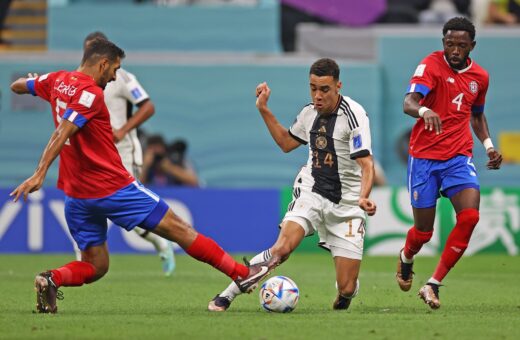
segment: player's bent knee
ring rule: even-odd
[[[475,227],[479,220],[479,211],[476,209],[468,208],[470,209],[465,209],[461,211],[457,214],[457,224],[468,228],[472,228],[473,229]]]
[[[99,280],[101,278],[108,272],[108,266],[105,267],[97,268],[96,269],[96,273],[94,277],[94,280],[91,281],[94,281]]]

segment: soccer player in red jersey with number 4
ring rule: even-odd
[[[414,256],[432,236],[436,209],[436,201],[441,194],[449,198],[456,212],[456,223],[447,240],[439,262],[432,276],[419,292],[420,298],[433,309],[440,308],[439,289],[442,281],[466,250],[473,231],[479,219],[479,210],[480,193],[476,170],[472,160],[473,138],[469,127],[470,123],[475,134],[483,144],[489,158],[487,169],[499,169],[502,161],[502,155],[493,147],[484,111],[485,98],[488,87],[489,77],[486,71],[468,57],[475,46],[475,28],[469,20],[459,17],[449,20],[443,27],[443,40],[444,51],[437,51],[426,57],[416,69],[404,100],[404,112],[417,119],[410,138],[408,169],[408,187],[411,199],[415,225],[408,231],[404,247],[400,252],[396,278],[402,291],[408,291],[412,286]]]
[[[29,193],[36,191],[42,186],[49,167],[56,157],[60,155],[58,187],[66,193],[65,214],[70,232],[81,251],[81,261],[73,261],[59,268],[40,273],[35,279],[37,310],[42,313],[57,313],[56,299],[61,297],[59,286],[78,286],[98,280],[108,272],[109,258],[107,244],[107,218],[128,231],[137,226],[177,243],[192,257],[211,265],[231,278],[245,291],[253,289],[272,269],[268,262],[247,267],[238,263],[212,240],[196,232],[193,228],[176,216],[160,197],[137,182],[126,170],[114,144],[109,112],[105,104],[103,91],[108,82],[115,80],[116,72],[120,67],[121,59],[125,56],[124,51],[108,40],[99,39],[92,42],[85,49],[82,61],[76,72],[59,71],[42,75],[35,78],[20,78],[11,85],[12,91],[18,94],[34,94],[50,103],[56,128],[43,152],[37,168],[33,175],[16,188],[11,194],[15,202],[21,198],[26,199]]]

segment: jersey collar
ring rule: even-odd
[[[468,57],[469,63],[469,65],[463,69],[459,70],[452,68],[448,62],[444,54],[443,53],[443,58],[449,68],[451,69],[455,72],[459,73],[459,74],[463,73],[467,71],[472,67],[473,61],[472,59]]]

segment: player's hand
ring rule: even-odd
[[[13,196],[13,202],[17,202],[21,196],[23,200],[26,201],[29,193],[31,193],[40,189],[43,183],[44,178],[35,174],[26,180],[13,191],[11,192],[9,196]]]
[[[438,114],[432,110],[428,110],[424,113],[423,117],[425,124],[425,129],[430,131],[434,130],[437,135],[441,133],[442,133],[442,123],[440,118]]]
[[[503,159],[501,154],[496,150],[493,148],[488,148],[487,153],[489,160],[487,163],[487,168],[491,170],[496,170],[500,168]]]
[[[359,207],[366,212],[369,216],[373,216],[376,212],[376,205],[372,200],[365,198],[360,198],[358,202]]]
[[[125,132],[120,129],[114,129],[113,132],[113,139],[114,143],[117,143],[122,140],[125,136],[126,135]]]
[[[259,111],[261,111],[267,108],[267,104],[270,94],[271,91],[266,82],[264,82],[259,84],[256,88],[256,96],[257,98],[256,103],[256,107],[257,107]]]
[[[28,78],[37,78],[39,75],[36,73],[28,73]]]

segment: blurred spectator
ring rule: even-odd
[[[168,146],[161,135],[153,135],[148,137],[144,154],[143,169],[140,180],[144,184],[159,186],[191,186],[196,187],[199,183],[198,178],[191,163],[186,157],[187,143],[183,140],[177,140]]]
[[[431,0],[429,7],[425,10],[421,11],[419,15],[419,20],[421,23],[442,24],[454,17],[459,16],[463,16],[470,17],[470,10],[471,0]]]
[[[2,38],[4,28],[4,23],[6,18],[9,11],[10,3],[11,5],[12,0],[1,0],[0,3],[0,44],[4,44],[5,42]]]
[[[354,27],[365,26],[370,24],[376,21],[386,9],[386,0],[373,0],[369,1],[349,0],[280,0],[281,4],[281,39],[284,52],[291,52],[295,50],[296,32],[296,26],[300,23],[337,24]]]
[[[412,130],[411,128],[407,128],[406,130],[402,132],[396,142],[396,151],[398,156],[402,163],[406,165],[408,164],[409,148],[409,143],[411,135]]]
[[[419,22],[419,16],[420,12],[427,9],[430,5],[431,0],[387,0],[387,10],[385,14],[379,18],[378,22],[383,23],[415,23]]]
[[[259,0],[153,0],[154,3],[160,6],[176,6],[199,5],[225,5],[246,6],[254,6],[258,4]],[[145,2],[141,0],[140,2]]]
[[[515,25],[519,23],[520,13],[520,0],[491,0],[489,4],[488,15],[488,19],[490,23],[504,24],[509,25]]]

